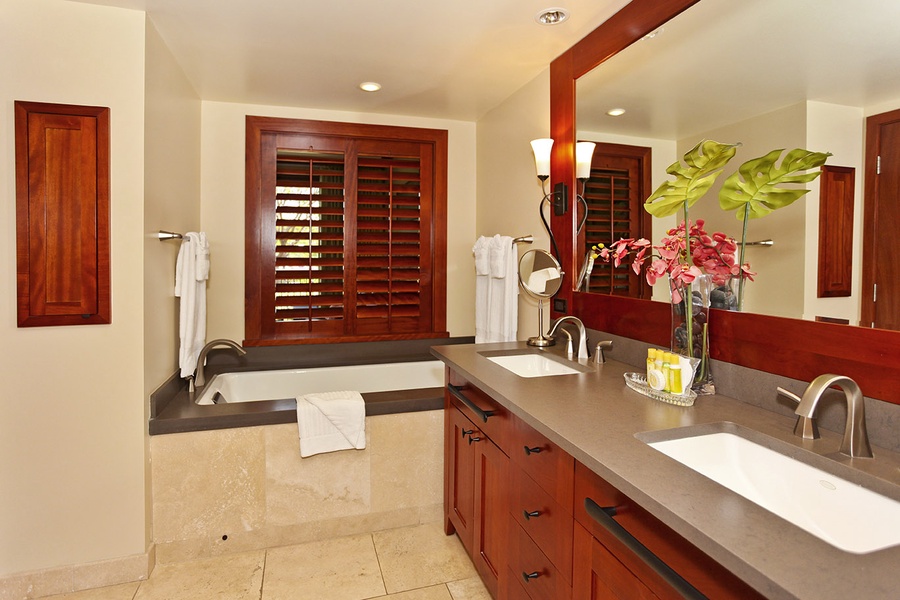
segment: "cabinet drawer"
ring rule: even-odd
[[[573,493],[574,461],[573,457],[543,435],[519,419],[515,419],[510,447],[510,458],[562,506],[571,511]]]
[[[523,531],[527,533],[553,563],[567,581],[571,581],[573,517],[536,483],[518,468],[512,468],[511,472],[512,478],[512,492],[510,496],[510,514]]]
[[[502,450],[508,455],[508,450],[512,417],[510,413],[488,395],[454,371],[449,370],[449,384],[445,391],[445,395],[448,401],[462,412],[485,434]]]
[[[514,521],[510,521],[509,582],[509,589],[513,590],[515,585],[520,585],[528,597],[534,600],[563,600],[571,597],[571,586],[560,574],[553,564],[524,531]]]
[[[643,561],[589,514],[585,506],[585,499],[590,499],[600,507],[616,507],[614,521],[664,563],[707,597],[720,599],[763,599],[760,594],[610,484],[580,463],[576,463],[575,480],[574,516],[577,521],[630,571],[640,575],[645,582],[655,580],[662,581]]]

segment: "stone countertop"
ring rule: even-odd
[[[790,445],[799,453],[815,452],[814,461],[837,463],[842,476],[850,480],[861,471],[877,478],[879,491],[900,501],[900,455],[874,446],[875,459],[851,459],[837,453],[842,436],[823,429],[821,440],[802,440],[793,436],[793,419],[720,395],[698,397],[693,407],[673,406],[641,395],[626,386],[622,375],[636,368],[614,361],[590,366],[591,372],[574,375],[522,378],[486,359],[480,352],[510,350],[559,353],[558,349],[538,350],[519,343],[442,346],[432,347],[432,353],[495,399],[508,410],[552,440],[578,460],[768,598],[863,599],[896,598],[900,587],[900,545],[867,554],[852,554],[836,548],[657,451],[634,436],[640,433],[722,422],[735,423]]]

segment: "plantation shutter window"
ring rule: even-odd
[[[590,177],[586,182],[583,194],[588,208],[588,214],[583,234],[585,252],[599,243],[608,246],[617,239],[651,237],[651,218],[642,206],[648,186],[649,149],[613,144],[597,144],[592,163]],[[613,263],[598,260],[594,263],[588,291],[592,292],[625,296],[649,298],[651,290],[642,276],[638,276],[628,267],[613,268]]]
[[[246,316],[246,343],[259,345],[309,340],[318,342],[446,336],[446,132],[248,117]],[[335,131],[322,131],[328,126],[337,126]],[[433,134],[421,140],[421,131]]]

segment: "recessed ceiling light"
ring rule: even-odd
[[[359,84],[359,88],[364,91],[369,92],[378,92],[382,87],[380,83],[374,82],[368,81],[370,82],[364,82]]]
[[[617,117],[622,115],[626,113],[626,110],[622,108],[613,108],[608,110],[606,114],[613,117]]]
[[[561,8],[549,8],[541,11],[535,15],[535,21],[540,24],[545,25],[556,25],[561,23],[568,19],[569,15],[568,10]]]

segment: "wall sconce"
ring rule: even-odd
[[[542,186],[543,197],[539,205],[539,214],[550,239],[555,257],[559,260],[560,254],[550,226],[545,217],[543,208],[545,203],[552,205],[554,214],[558,216],[565,215],[567,209],[566,202],[568,194],[565,184],[561,182],[556,185],[554,191],[546,192],[546,182],[550,176],[550,167],[551,151],[554,141],[551,137],[532,140],[531,144],[534,156],[536,172]]]
[[[553,191],[547,193],[546,182],[550,176],[550,163],[551,151],[554,140],[549,138],[531,140],[537,176],[541,182],[544,195],[539,206],[540,215],[545,228],[550,236],[556,256],[559,257],[558,249],[543,210],[544,202],[553,206],[554,215],[561,216],[566,215],[568,191],[566,185],[562,182],[555,185]],[[575,233],[580,233],[586,222],[588,214],[588,207],[586,201],[582,195],[587,181],[590,177],[592,157],[596,144],[592,142],[577,142],[576,147],[576,177],[581,184],[582,194],[576,194],[576,202],[581,202],[584,207],[584,213]]]

